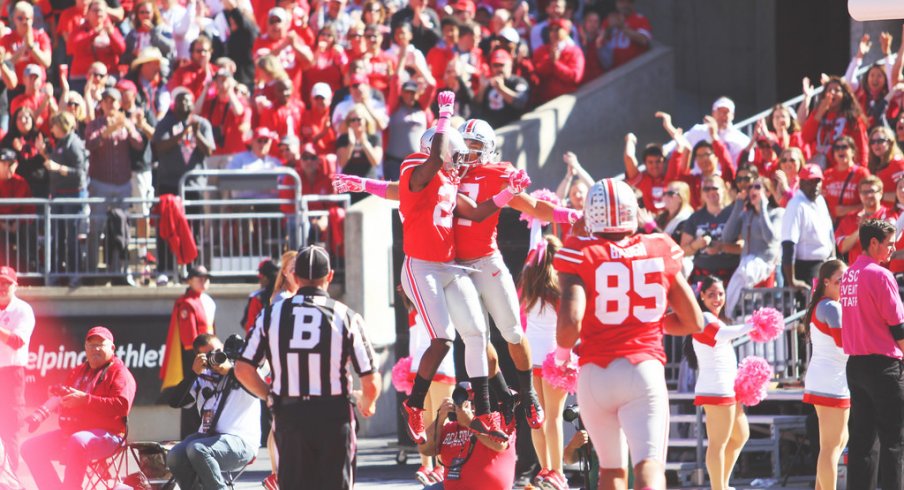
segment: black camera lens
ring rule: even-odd
[[[563,420],[566,422],[573,422],[580,417],[580,411],[578,405],[572,405],[565,408],[563,412]]]
[[[228,358],[227,354],[221,350],[215,350],[208,354],[208,365],[211,367],[217,367],[227,362]]]

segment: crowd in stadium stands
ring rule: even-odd
[[[0,148],[14,152],[0,183],[0,197],[153,197],[177,192],[180,177],[193,168],[262,170],[291,164],[303,176],[303,193],[330,193],[329,176],[336,172],[397,180],[401,160],[418,148],[418,138],[434,119],[433,95],[441,88],[455,91],[459,116],[484,118],[495,128],[514,121],[535,106],[568,92],[643,53],[652,43],[651,25],[634,7],[633,0],[588,2],[499,0],[410,1],[390,0],[42,0],[11,2],[0,18]],[[110,204],[93,204],[87,249],[97,251],[97,240],[106,225]],[[6,214],[34,212],[28,206],[3,210]],[[59,237],[58,245],[63,252],[76,240]],[[93,255],[87,258],[89,270],[99,259]],[[116,272],[123,264],[107,263]],[[149,257],[143,245],[138,256]],[[147,237],[145,225],[137,233]],[[64,252],[59,268],[67,263]]]

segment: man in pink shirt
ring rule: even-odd
[[[878,478],[881,488],[904,488],[904,365],[902,361],[904,345],[904,310],[895,279],[881,264],[887,262],[894,250],[895,226],[883,220],[867,219],[859,228],[859,238],[863,252],[844,274],[841,281],[842,333],[844,352],[850,356],[847,365],[847,378],[851,393],[850,430],[848,476],[850,482],[857,482],[858,488],[875,490]],[[873,451],[877,438],[880,445],[879,453]]]

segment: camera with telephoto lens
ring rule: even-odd
[[[465,381],[457,384],[452,393],[451,397],[455,406],[460,407],[468,400],[469,400],[472,388],[470,383]],[[457,421],[456,411],[451,411],[448,415],[448,419],[453,422]]]
[[[68,390],[61,385],[54,385],[49,388],[50,398],[42,405],[33,412],[25,421],[28,427],[28,432],[31,433],[35,432],[41,424],[55,412],[60,405],[62,397],[68,394]]]
[[[580,413],[579,406],[575,404],[576,405],[571,405],[566,407],[563,412],[563,420],[566,422],[573,422],[579,419]]]
[[[244,339],[239,334],[233,334],[227,338],[222,349],[218,349],[210,352],[207,356],[207,367],[212,368],[218,367],[229,361],[235,361],[241,354],[244,349],[245,343]]]

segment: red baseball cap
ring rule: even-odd
[[[571,32],[572,27],[572,23],[567,19],[563,18],[559,18],[555,19],[549,21],[548,25],[549,29],[557,28],[561,28]]]
[[[122,93],[126,92],[137,93],[137,88],[135,84],[131,80],[125,79],[121,79],[116,83],[115,87]]]
[[[5,280],[10,282],[13,284],[17,284],[17,275],[16,271],[12,267],[6,266],[2,266],[0,269],[0,280]]]
[[[818,179],[822,180],[824,178],[822,170],[819,165],[811,163],[805,165],[801,170],[798,177],[802,180],[813,180]]]
[[[86,335],[85,339],[87,340],[93,336],[97,336],[109,341],[114,342],[113,334],[106,327],[100,326],[95,326],[90,329]]]
[[[267,128],[265,127],[258,127],[254,132],[254,139],[263,138],[268,138],[272,140],[276,139],[276,135]]]
[[[491,64],[510,63],[513,61],[511,56],[506,50],[502,49],[496,49],[492,54],[490,60]]]
[[[471,0],[459,0],[452,3],[451,6],[453,10],[457,10],[466,11],[472,14],[476,14],[476,4]]]

